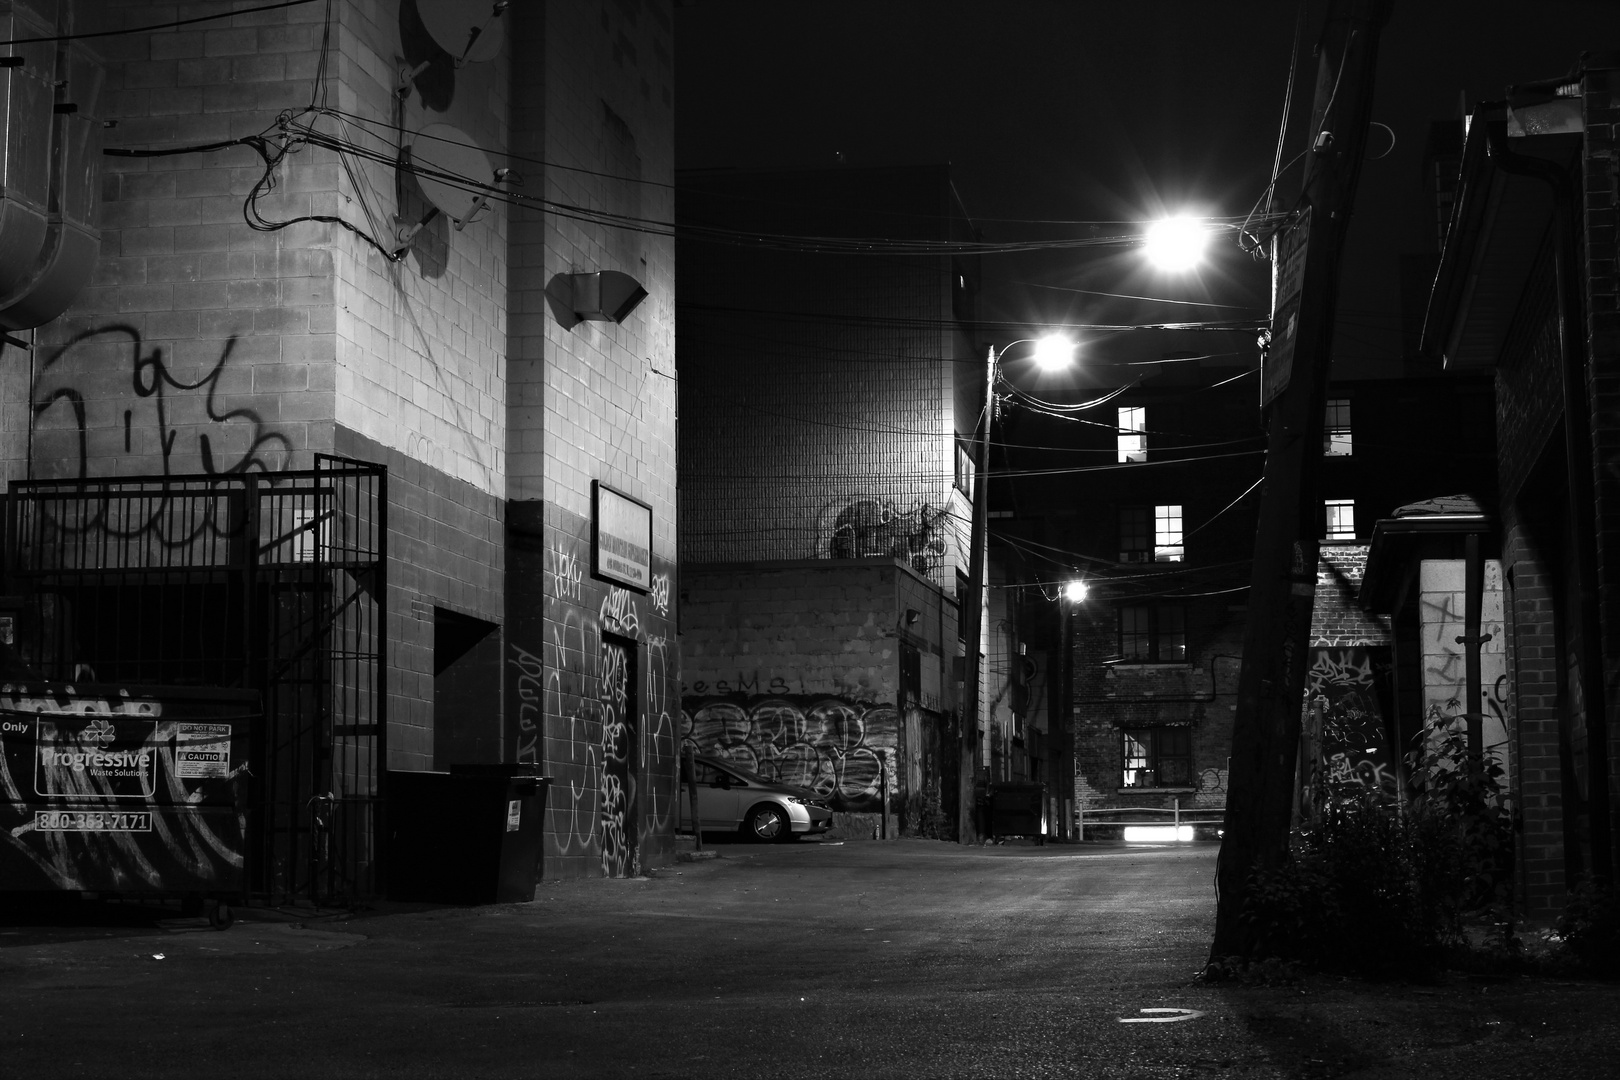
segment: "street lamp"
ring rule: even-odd
[[[991,431],[997,410],[996,385],[1001,363],[1013,345],[1034,344],[1033,356],[1042,370],[1055,371],[1072,364],[1075,345],[1061,335],[1054,334],[1038,339],[1016,339],[997,351],[993,345],[987,349],[983,419],[976,429],[968,585],[961,612],[965,642],[963,699],[959,709],[958,797],[958,840],[968,844],[977,839],[973,813],[975,788],[974,777],[977,764],[980,685],[980,656],[983,644],[983,605],[988,507],[988,462]]]
[[[1144,240],[1147,257],[1159,269],[1176,272],[1192,269],[1201,262],[1209,237],[1209,229],[1203,222],[1188,216],[1174,216],[1156,221],[1148,228]]]

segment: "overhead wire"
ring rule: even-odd
[[[304,5],[316,0],[281,0],[279,2],[251,8],[236,9],[149,25],[112,30],[18,38],[0,41],[0,47],[36,43],[73,41],[122,36],[177,28],[194,24]]]

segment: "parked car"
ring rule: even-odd
[[[833,815],[824,798],[808,789],[771,780],[718,757],[698,754],[695,758],[695,786],[700,827],[705,831],[739,831],[743,836],[762,841],[784,841],[827,832]],[[684,789],[679,800],[679,821],[682,828],[690,822],[690,796]]]

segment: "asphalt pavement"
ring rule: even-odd
[[[1620,985],[1563,980],[1444,978],[1414,985],[1313,977],[1282,986],[1196,983],[1213,921],[1214,844],[960,847],[931,841],[717,845],[720,858],[678,864],[641,879],[542,882],[532,903],[469,908],[385,905],[357,914],[248,910],[224,932],[171,910],[79,905],[72,916],[13,918],[0,929],[0,1077],[738,1077],[1455,1078],[1620,1077]]]

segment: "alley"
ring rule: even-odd
[[[224,933],[166,911],[147,925],[7,926],[0,936],[0,1053],[5,1076],[684,1077],[1520,1077],[1553,1067],[1560,1077],[1607,1076],[1620,1033],[1613,1015],[1620,989],[1594,984],[1452,980],[1417,986],[1375,986],[1320,978],[1281,986],[1205,987],[1190,979],[1203,960],[1213,905],[1214,847],[1076,846],[963,848],[928,841],[720,846],[720,859],[680,864],[643,879],[543,882],[532,904],[468,908],[393,908],[363,916],[288,917],[253,911]]]

